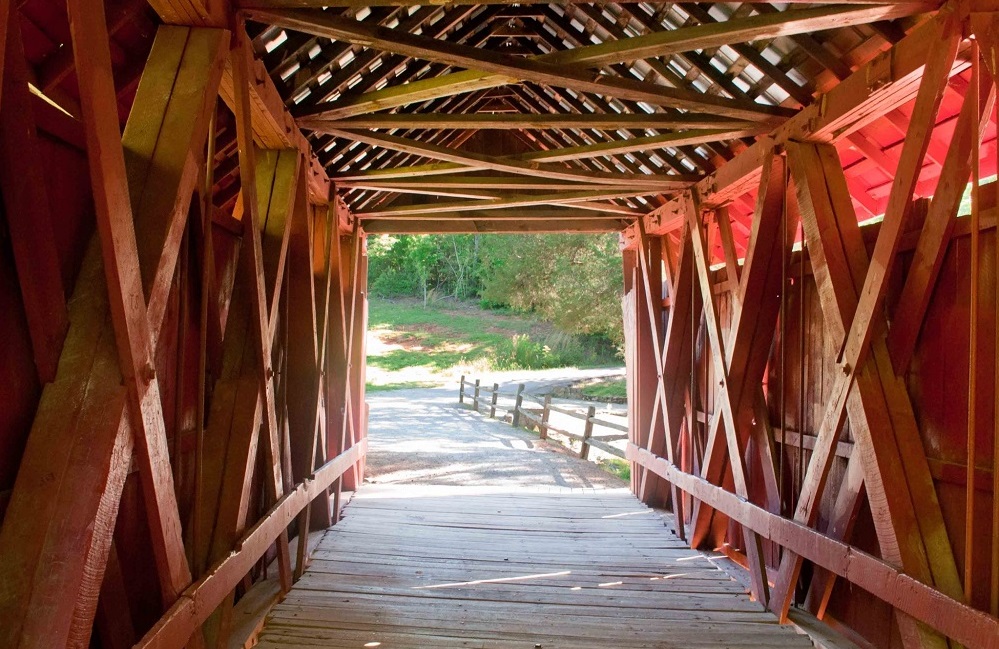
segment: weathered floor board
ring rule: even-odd
[[[664,525],[660,515],[644,506],[625,489],[579,490],[555,488],[365,485],[346,509],[344,520],[323,537],[309,570],[271,614],[260,638],[260,647],[289,649],[299,647],[407,649],[412,648],[579,648],[812,647],[810,640],[783,626],[702,554],[685,547]]]

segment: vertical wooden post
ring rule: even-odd
[[[465,375],[461,375],[460,382],[459,400],[459,404],[463,404],[464,402],[465,377]]]
[[[490,418],[495,418],[497,401],[498,399],[499,387],[498,383],[494,383],[493,386],[491,399]]]
[[[539,432],[541,439],[547,439],[548,435],[548,423],[550,412],[550,407],[551,397],[550,394],[545,396],[544,405]]]
[[[474,387],[474,399],[473,397],[474,408],[477,413],[479,410],[480,383],[480,379],[476,379]]]
[[[520,423],[520,413],[523,401],[523,392],[525,387],[523,383],[518,385],[515,405],[512,416],[512,427],[518,427]]]
[[[590,448],[589,440],[592,435],[593,425],[593,419],[595,415],[595,406],[592,405],[588,407],[587,416],[585,423],[582,442],[579,457],[582,459],[588,459],[588,455]]]

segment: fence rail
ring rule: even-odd
[[[497,382],[490,387],[481,384],[481,378],[471,382],[462,374],[459,391],[459,403],[464,405],[468,401],[476,412],[483,412],[486,407],[490,418],[496,418],[497,410],[510,415],[511,426],[518,427],[537,428],[542,439],[547,439],[552,433],[580,443],[579,458],[588,459],[590,448],[593,447],[624,460],[626,451],[613,446],[610,442],[628,439],[628,429],[626,425],[598,418],[595,413],[595,406],[589,406],[586,411],[554,404],[549,394],[542,398],[526,393],[524,384],[518,384],[516,392],[501,391]],[[552,425],[550,421],[550,413],[557,413],[583,422],[582,432],[574,432]],[[617,431],[620,433],[593,435],[594,427],[601,427]],[[526,406],[525,401],[536,403],[535,407]],[[528,422],[530,426],[522,426],[523,422]],[[500,402],[500,398],[506,399],[507,403]]]

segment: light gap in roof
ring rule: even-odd
[[[736,77],[732,79],[733,84],[737,87],[743,92],[747,92],[751,89],[751,85],[747,83],[740,77]]]
[[[639,168],[643,173],[651,175],[653,171],[645,165],[643,164],[639,166]]]
[[[638,162],[634,155],[630,153],[628,153],[623,156],[631,163],[636,163]],[[648,173],[648,171],[646,168],[645,172]]]
[[[371,15],[371,8],[367,6],[363,6],[356,14],[356,20],[360,21],[364,20]]]
[[[309,50],[308,53],[310,60],[316,58],[321,52],[321,48],[317,41]]]
[[[293,103],[298,104],[310,95],[311,95],[311,89],[306,88],[297,94],[292,98]]]
[[[655,108],[649,104],[642,102],[637,102],[637,106],[643,111],[648,114],[651,114],[655,112]]]
[[[332,74],[327,70],[323,71],[316,80],[319,85],[323,85],[326,83],[332,78]]]
[[[796,68],[792,68],[787,71],[786,75],[793,81],[800,86],[806,86],[807,80],[800,74]]]
[[[348,49],[346,53],[337,61],[338,66],[342,69],[352,61],[354,60],[355,56],[353,49]]]
[[[753,83],[758,83],[763,80],[765,76],[755,65],[751,64],[747,64],[743,70],[743,74],[753,81]]]
[[[280,73],[280,78],[284,81],[286,81],[300,69],[300,64],[296,61]]]
[[[787,100],[790,96],[784,89],[774,82],[766,91],[767,94],[774,98],[776,104],[780,104]]]
[[[681,158],[680,163],[682,166],[690,171],[696,171],[696,167],[686,158]]]
[[[723,8],[724,4],[722,3],[713,3],[708,11],[709,15],[717,21],[722,22],[727,21],[731,14],[727,14]]]
[[[762,50],[761,53],[762,57],[772,64],[777,65],[781,62],[782,58],[782,54],[776,50],[773,46],[769,46]]]
[[[288,37],[286,31],[282,29],[276,36],[265,43],[265,50],[268,54],[272,52],[286,41]]]

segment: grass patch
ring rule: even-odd
[[[409,389],[437,387],[438,383],[426,381],[403,381],[391,383],[366,383],[366,391],[367,393]]]
[[[597,465],[602,469],[626,482],[630,481],[631,473],[631,463],[625,460],[617,458],[602,458],[597,461]]]
[[[581,390],[582,394],[586,396],[599,399],[608,398],[627,398],[626,379],[621,378],[603,381],[584,386]]]
[[[621,364],[613,346],[601,339],[563,334],[548,324],[519,315],[483,309],[471,303],[452,303],[423,306],[422,302],[410,299],[390,300],[372,298],[369,303],[368,366],[373,385],[389,385],[455,378],[459,372],[487,372],[491,370],[521,370],[572,367],[607,367]]]

